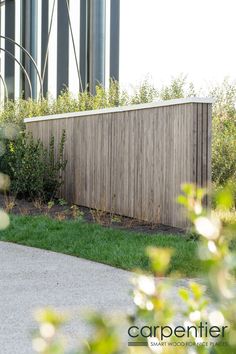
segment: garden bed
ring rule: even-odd
[[[165,233],[177,235],[182,235],[186,232],[183,229],[171,227],[165,225],[146,222],[132,218],[121,216],[98,210],[92,209],[86,207],[73,205],[68,205],[65,201],[60,199],[55,202],[46,204],[41,202],[40,200],[31,201],[31,202],[24,199],[16,199],[12,196],[5,196],[0,193],[0,207],[11,214],[23,216],[29,215],[34,216],[48,216],[60,221],[64,220],[77,219],[83,220],[89,223],[96,223],[105,227],[108,227],[141,233],[153,234],[160,233]]]

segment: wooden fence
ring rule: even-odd
[[[180,192],[180,185],[185,182],[192,182],[205,187],[209,186],[211,174],[211,100],[192,98],[140,105],[75,113],[71,113],[25,119],[27,129],[32,132],[35,138],[40,138],[47,147],[51,134],[55,137],[57,146],[64,128],[66,132],[65,157],[68,161],[65,173],[65,182],[62,188],[62,197],[68,201],[78,205],[107,211],[147,221],[178,227],[187,227],[186,217],[180,206],[176,203],[176,199]]]

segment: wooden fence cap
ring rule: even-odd
[[[213,104],[213,98],[206,98],[190,97],[188,98],[175,99],[163,101],[156,101],[149,103],[133,105],[116,107],[106,108],[95,110],[84,111],[65,113],[51,115],[34,117],[24,119],[24,123],[27,123],[40,121],[60,119],[81,117],[95,115],[110,113],[121,112],[146,109],[168,106],[185,104],[198,103]]]

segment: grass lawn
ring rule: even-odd
[[[111,265],[117,267],[129,270],[138,269],[149,270],[149,263],[144,249],[148,246],[164,247],[173,248],[175,252],[171,262],[170,271],[180,272],[182,276],[191,277],[197,276],[200,270],[196,255],[197,247],[197,242],[189,239],[185,236],[179,235],[158,234],[154,235],[141,234],[108,228],[105,228],[99,225],[78,221],[60,221],[44,216],[12,216],[10,225],[8,229],[0,232],[0,240],[12,242],[20,244],[49,250],[79,257]]]

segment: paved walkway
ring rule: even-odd
[[[112,311],[127,310],[132,307],[132,300],[129,295],[129,281],[131,273],[101,264],[65,255],[8,243],[0,242],[0,353],[9,354],[25,354],[32,353],[30,334],[31,330],[34,326],[33,319],[33,312],[37,307],[52,306],[60,310],[70,310],[82,312],[89,309]],[[80,338],[86,337],[88,329],[82,322],[78,325],[74,323],[68,330],[78,334]]]
[[[69,310],[80,313],[90,309],[112,312],[127,311],[131,310],[133,306],[129,292],[131,288],[130,281],[132,273],[101,264],[65,255],[9,243],[0,242],[0,353],[7,354],[32,354],[31,343],[31,330],[36,327],[33,318],[33,313],[36,308],[48,306],[52,306],[59,310]],[[78,322],[74,321],[67,329],[71,336],[82,339],[89,335],[89,329],[80,318]]]

